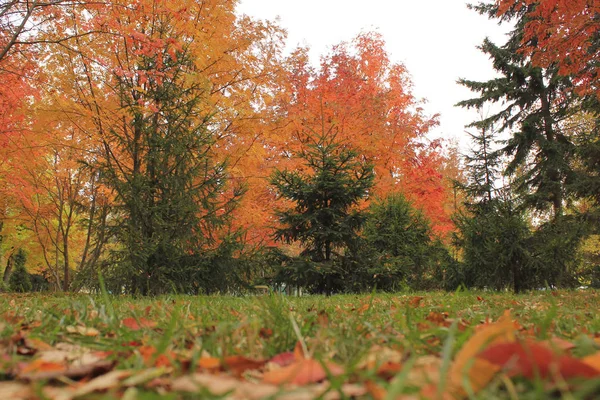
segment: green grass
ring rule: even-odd
[[[555,336],[575,343],[573,354],[582,358],[599,350],[593,336],[600,333],[600,295],[597,291],[545,292],[518,294],[481,292],[388,294],[292,297],[273,295],[240,297],[212,296],[206,297],[168,296],[157,298],[139,298],[116,296],[0,295],[0,332],[3,381],[14,379],[11,372],[32,360],[32,355],[22,354],[14,340],[20,331],[30,338],[39,339],[52,346],[65,343],[110,353],[107,357],[116,360],[116,369],[148,370],[149,364],[139,352],[140,345],[157,349],[150,362],[165,354],[172,366],[169,377],[177,377],[194,370],[200,358],[208,355],[219,358],[236,354],[260,360],[293,350],[299,340],[316,360],[332,361],[344,367],[347,373],[332,380],[331,391],[339,390],[344,382],[362,383],[374,382],[390,393],[414,393],[420,389],[412,386],[408,374],[410,365],[421,357],[434,355],[442,358],[442,368],[447,368],[457,350],[473,335],[476,326],[486,321],[494,321],[508,309],[523,329],[541,340]],[[532,399],[553,396],[578,399],[593,398],[600,393],[600,382],[592,381],[576,387],[557,388],[543,383],[517,378],[509,380],[498,378],[474,398],[487,399]],[[374,346],[392,349],[402,354],[405,369],[388,382],[361,364]],[[162,394],[143,383],[127,390],[132,398],[150,399],[167,398],[197,398],[192,395],[168,391]],[[141,322],[154,321],[156,326],[133,331],[121,322],[130,316]],[[97,328],[99,335],[91,337],[69,332],[69,327]],[[83,398],[106,399],[123,396],[123,388]],[[447,323],[441,325],[426,319],[434,313],[447,313]],[[415,295],[424,297],[416,307]]]

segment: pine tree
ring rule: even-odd
[[[318,292],[330,293],[334,289],[331,283],[333,267],[332,261],[344,251],[354,246],[358,238],[358,232],[364,221],[364,215],[356,209],[357,204],[368,195],[374,179],[373,166],[348,147],[336,142],[335,135],[318,137],[295,156],[302,159],[307,172],[299,171],[276,170],[272,176],[271,181],[279,196],[294,203],[293,207],[275,212],[281,226],[275,233],[275,238],[286,243],[300,242],[304,249],[300,256],[311,262],[314,268],[324,271],[319,282],[311,282]]]

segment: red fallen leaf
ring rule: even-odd
[[[287,352],[279,354],[271,358],[270,362],[278,365],[282,367],[289,365],[295,362],[296,358],[293,352]]]
[[[142,343],[138,341],[129,341],[131,342],[127,342],[121,343],[122,348],[123,347],[138,347],[142,345]]]
[[[421,296],[413,296],[409,302],[409,305],[415,308],[418,307],[423,299],[423,297]]]
[[[129,317],[122,320],[123,327],[124,326],[135,331],[145,328],[152,328],[156,327],[157,323],[155,321],[149,320],[145,318],[139,318],[137,321],[134,317]]]
[[[515,343],[502,343],[491,346],[476,356],[491,363],[505,368],[510,376],[521,375],[531,379],[538,375],[543,378],[552,378],[555,370],[564,379],[579,377],[591,378],[600,376],[600,372],[580,360],[567,355],[557,355],[545,346],[536,342],[528,343],[513,342]]]
[[[485,299],[479,296],[477,296],[477,300],[481,302],[484,302],[485,300]]]
[[[237,355],[235,356],[229,356],[224,358],[223,363],[224,367],[234,375],[238,377],[242,376],[243,373],[248,370],[255,370],[260,368],[266,364],[266,361],[260,360],[255,360],[247,358],[242,356]]]
[[[304,385],[319,382],[327,378],[328,374],[320,362],[313,359],[304,359],[279,369],[266,372],[263,376],[263,382],[271,384],[280,385],[286,383],[298,385]],[[343,369],[337,365],[332,363],[325,364],[330,375],[337,376],[343,374]]]

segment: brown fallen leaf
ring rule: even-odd
[[[409,302],[409,304],[410,306],[415,308],[418,307],[423,299],[423,297],[421,296],[413,296]]]
[[[263,382],[271,384],[280,385],[286,383],[297,385],[304,385],[319,382],[327,378],[328,374],[332,376],[338,376],[343,374],[343,369],[336,364],[330,363],[325,364],[327,371],[320,362],[313,359],[298,360],[294,363],[282,368],[266,372],[263,376]]]
[[[265,365],[267,361],[261,360],[255,360],[241,356],[237,355],[235,356],[230,356],[226,357],[223,361],[223,365],[227,371],[231,372],[235,377],[240,377],[248,370],[255,370],[259,369]]]
[[[115,370],[97,377],[77,387],[72,393],[73,398],[79,397],[93,393],[119,387],[122,380],[132,375],[134,371],[126,370]]]
[[[0,384],[0,399],[15,400],[21,400],[30,399],[34,397],[34,393],[30,385],[25,384],[20,382],[12,381],[2,381]]]

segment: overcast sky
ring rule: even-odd
[[[311,60],[316,63],[321,55],[327,54],[332,46],[342,41],[349,41],[360,32],[375,30],[383,35],[392,61],[404,63],[412,76],[415,96],[428,99],[425,109],[428,114],[440,113],[440,126],[432,133],[432,137],[457,138],[463,150],[468,148],[464,125],[477,118],[477,113],[453,107],[458,101],[471,97],[471,92],[455,83],[459,77],[478,80],[485,80],[494,76],[491,63],[487,57],[476,48],[486,36],[498,43],[503,43],[508,27],[498,25],[466,7],[466,1],[460,0],[241,0],[238,11],[256,18],[272,20],[279,17],[279,24],[288,31],[288,50],[299,45],[311,47]]]

